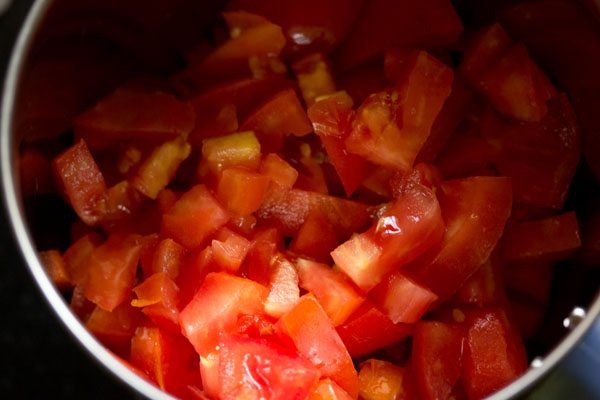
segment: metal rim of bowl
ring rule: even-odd
[[[41,264],[29,233],[21,204],[16,178],[13,135],[13,119],[18,86],[27,57],[36,33],[53,0],[36,0],[31,8],[15,42],[5,80],[1,114],[0,147],[0,164],[4,202],[11,226],[22,255],[40,291],[60,321],[79,345],[86,349],[89,355],[121,381],[144,396],[154,399],[175,399],[150,383],[125,366],[90,333],[73,313],[45,272]],[[594,323],[600,313],[600,295],[598,295],[587,311],[586,317],[549,353],[544,358],[540,367],[530,369],[513,383],[488,397],[489,400],[498,400],[516,397],[531,388],[554,368],[577,344]]]

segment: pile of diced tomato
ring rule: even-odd
[[[68,249],[44,249],[39,257],[85,326],[129,367],[164,390],[181,398],[314,400],[479,399],[502,388],[523,374],[529,365],[523,342],[540,328],[549,303],[554,263],[570,258],[582,246],[576,213],[564,207],[580,159],[581,137],[570,99],[539,67],[524,44],[514,39],[500,23],[467,30],[449,0],[392,1],[232,0],[213,30],[213,45],[201,44],[187,54],[187,66],[165,78],[143,76],[125,83],[74,119],[70,144],[50,156],[32,146],[21,150],[23,193],[59,192],[77,215]],[[519,27],[523,12],[512,12],[506,24]]]

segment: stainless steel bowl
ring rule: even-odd
[[[81,346],[100,364],[120,380],[143,396],[154,399],[173,399],[171,397],[143,379],[126,367],[92,336],[72,312],[60,293],[47,276],[38,258],[35,244],[28,224],[20,191],[16,156],[18,147],[25,138],[16,134],[22,130],[19,110],[27,107],[28,99],[23,97],[25,76],[35,62],[40,49],[51,40],[62,40],[65,34],[73,35],[80,31],[80,36],[105,34],[114,39],[115,31],[123,28],[122,24],[128,24],[127,13],[136,3],[141,7],[159,7],[161,0],[143,1],[115,1],[39,0],[34,3],[21,30],[12,54],[4,88],[1,121],[0,148],[2,183],[4,198],[13,231],[30,272],[51,308],[77,343]],[[581,351],[581,339],[589,332],[596,335],[600,335],[600,298],[598,295],[591,304],[569,316],[573,327],[560,343],[547,354],[535,360],[526,374],[507,387],[493,395],[491,399],[505,399],[522,395],[535,386],[570,353]],[[148,54],[143,42],[156,47],[157,34],[147,35],[143,28],[128,36],[128,42],[122,50],[132,50],[134,54],[152,65],[155,72],[169,68],[169,45],[157,54]],[[203,13],[213,13],[217,2],[198,2],[203,6],[194,10],[201,21]],[[103,24],[103,17],[116,17],[117,25]],[[168,18],[177,18],[177,10],[166,6]],[[181,7],[186,6],[186,0],[166,1],[162,4],[177,4]],[[51,129],[56,120],[41,120]],[[59,122],[72,116],[58,115]],[[74,17],[80,20],[73,24]]]

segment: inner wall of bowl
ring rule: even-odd
[[[165,76],[183,66],[185,61],[182,55],[197,43],[213,39],[211,27],[217,23],[223,1],[170,0],[91,0],[84,2],[76,0],[59,0],[54,3],[33,43],[19,86],[13,123],[13,134],[17,143],[43,147],[49,154],[57,154],[73,140],[70,128],[73,118],[121,83],[138,76]],[[551,309],[549,316],[535,341],[528,343],[530,354],[547,355],[567,334],[561,322],[576,305],[588,306],[595,296],[600,278],[598,271],[568,261],[556,268]],[[69,225],[77,218],[72,210],[57,196],[43,195],[26,199],[24,203],[29,229],[38,249],[58,248],[64,251],[69,243]],[[568,199],[567,209],[577,209],[582,219],[600,203],[600,188],[583,162],[578,177],[573,183],[573,195]],[[481,11],[476,0],[455,0],[456,6],[467,25],[482,25],[493,20],[491,16]]]

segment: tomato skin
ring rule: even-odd
[[[220,205],[206,187],[202,185],[198,185],[193,187],[180,198],[175,204],[162,218],[162,230],[165,235],[172,238],[187,248],[192,249],[201,245],[208,237],[220,227],[226,224],[229,219],[229,215]]]
[[[504,265],[500,259],[498,251],[494,251],[490,257],[474,274],[470,276],[452,298],[451,303],[466,306],[475,306],[480,307],[506,304],[505,282],[503,278],[509,266]]]
[[[103,176],[98,166],[92,156],[85,141],[81,140],[55,158],[52,162],[53,170],[59,186],[67,198],[73,208],[82,221],[89,225],[95,225],[103,216],[105,206],[106,184]]]
[[[500,238],[512,207],[512,199],[511,182],[509,178],[495,177],[474,177],[466,179],[449,181],[443,183],[438,193],[443,216],[446,222],[446,233],[440,244],[406,267],[407,275],[419,283],[429,288],[439,296],[439,301],[444,301],[456,291],[489,257],[493,249]]]
[[[220,343],[219,378],[220,385],[218,399],[233,400],[243,398],[265,398],[285,400],[299,400],[304,399],[316,388],[320,373],[310,362],[288,350],[277,346],[264,340],[230,336],[225,336]]]
[[[87,298],[106,311],[111,311],[128,298],[134,283],[141,247],[139,235],[129,234],[113,234],[101,245],[91,253],[88,263],[88,271],[84,286],[84,293]]]
[[[367,400],[378,400],[401,399],[405,398],[403,386],[403,381],[405,376],[405,372],[404,368],[399,367],[391,363],[374,359],[369,359],[361,365],[359,376],[360,390],[360,398]]]
[[[354,398],[358,395],[358,381],[357,374],[350,356],[338,334],[335,330],[331,321],[315,297],[311,293],[302,297],[292,310],[282,316],[276,326],[276,330],[286,337],[291,339],[299,353],[311,361],[321,372],[323,376],[331,378]]]
[[[502,252],[503,259],[507,261],[558,261],[566,259],[581,247],[579,228],[575,212],[570,212],[542,220],[525,222],[510,225],[503,237]]]
[[[384,314],[375,307],[371,302],[367,300],[341,325],[336,328],[348,351],[352,357],[357,357],[365,355],[399,341],[411,335],[413,329],[411,325],[401,324],[395,324]]]
[[[227,332],[234,328],[238,315],[258,313],[263,310],[263,304],[268,292],[264,286],[250,280],[229,275],[225,273],[209,273],[191,301],[181,312],[179,320],[183,333],[193,345],[197,353],[201,356],[206,356],[215,349],[219,342],[219,337],[222,332]]]
[[[345,275],[333,269],[327,265],[304,259],[297,259],[296,264],[301,287],[315,296],[336,327],[344,323],[357,308],[362,304],[365,299],[345,276]]]
[[[394,272],[385,279],[369,293],[369,297],[373,303],[389,317],[392,322],[396,324],[401,323],[412,324],[416,322],[424,315],[431,304],[437,300],[437,296],[426,288],[419,285],[408,278],[400,272]]]
[[[521,338],[516,333],[505,312],[501,309],[490,309],[474,310],[467,314],[465,350],[463,369],[463,380],[468,399],[478,399],[486,396],[499,389],[515,379],[527,369],[527,362]]]
[[[146,93],[122,88],[117,90],[103,99],[93,108],[78,116],[73,123],[76,137],[84,139],[89,146],[95,150],[108,149],[122,141],[154,141],[155,143],[180,137],[186,138],[194,127],[195,119],[195,114],[191,105],[177,99],[172,95],[159,92],[150,92]]]
[[[448,398],[462,374],[462,359],[464,332],[461,327],[433,321],[420,321],[415,326],[413,337],[413,344],[411,362],[411,375],[416,379],[420,397],[424,399],[439,399]]]
[[[392,89],[371,95],[358,109],[351,133],[346,140],[346,145],[349,152],[359,155],[376,164],[405,171],[411,169],[419,152],[430,134],[433,123],[450,93],[453,79],[453,71],[449,68],[423,51],[418,51],[411,54],[407,75],[396,89]]]

